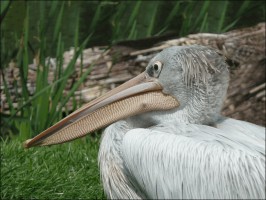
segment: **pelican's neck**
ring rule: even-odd
[[[189,88],[189,93],[187,95],[187,100],[186,105],[182,107],[175,112],[175,118],[180,119],[179,123],[180,122],[185,122],[197,124],[211,124],[213,123],[219,118],[225,93],[217,88],[214,88],[210,86],[206,86],[205,88],[201,87],[194,87],[190,89]]]

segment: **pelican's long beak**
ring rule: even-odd
[[[171,109],[180,106],[177,100],[171,96],[162,93],[162,87],[156,79],[149,77],[144,71],[143,73],[114,89],[102,96],[85,105],[71,114],[54,125],[33,138],[26,141],[23,145],[27,148],[35,146],[42,146],[62,143],[76,139],[96,130],[104,127],[112,123],[124,118],[146,112],[150,111]]]

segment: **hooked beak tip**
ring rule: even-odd
[[[32,139],[30,139],[26,140],[23,144],[23,147],[27,149],[30,148],[29,144]]]

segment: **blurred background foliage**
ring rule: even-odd
[[[10,115],[1,114],[1,136],[21,135],[23,139],[33,136],[62,118],[63,109],[66,102],[72,99],[72,95],[83,79],[77,82],[67,97],[63,97],[63,91],[68,77],[72,74],[75,62],[82,49],[97,45],[113,45],[121,41],[141,39],[154,36],[172,35],[177,38],[188,34],[201,32],[220,33],[239,28],[254,25],[265,20],[265,1],[259,1],[134,1],[9,1],[1,1],[1,73],[2,79],[0,91],[6,93],[10,109]],[[8,68],[11,60],[15,61],[19,69],[21,80],[21,84],[13,83],[15,88],[20,84],[22,92],[17,92],[19,108],[13,108],[5,77],[5,69]],[[33,58],[37,58],[38,71],[37,69],[36,89],[32,95],[28,94],[27,83],[28,65],[33,62]],[[57,61],[57,72],[52,84],[48,84],[48,66],[44,59],[48,57],[55,57]],[[64,51],[69,50],[70,46],[75,48],[75,56],[66,70],[62,70],[62,56]],[[80,106],[76,101],[75,106]],[[88,70],[84,76],[89,74]]]
[[[32,43],[37,42],[35,38],[38,34],[40,23],[44,23],[47,42],[51,42],[57,20],[57,13],[62,11],[62,4],[63,8],[60,31],[62,32],[62,38],[65,43],[66,48],[73,46],[72,39],[74,36],[74,30],[77,22],[76,18],[79,14],[79,40],[83,41],[89,34],[93,34],[87,46],[114,44],[119,41],[132,40],[171,33],[175,33],[176,37],[184,36],[191,33],[205,32],[218,33],[224,32],[234,28],[249,26],[253,25],[259,22],[265,21],[265,5],[264,1],[193,1],[187,0],[185,1],[88,1],[10,1],[11,4],[1,25],[1,29],[10,40],[11,43],[15,34],[18,38],[22,33],[23,29],[23,22],[29,8],[29,38]],[[3,10],[5,6],[1,6]]]

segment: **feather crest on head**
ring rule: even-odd
[[[180,49],[177,54],[173,59],[174,59],[180,63],[182,63],[182,71],[183,69],[182,75],[187,86],[195,85],[199,85],[199,83],[207,84],[209,75],[212,74],[221,72],[221,70],[228,70],[225,61],[222,56],[219,55],[218,52],[211,48],[197,45],[193,45],[186,48],[184,48]]]

